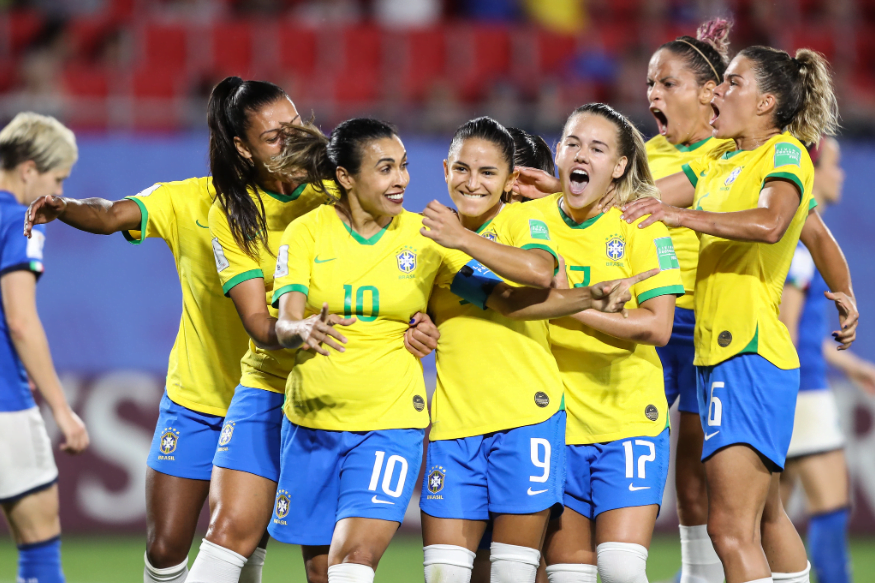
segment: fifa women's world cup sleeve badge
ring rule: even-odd
[[[427,477],[427,489],[429,493],[426,499],[433,500],[440,500],[444,498],[439,493],[443,490],[446,476],[446,470],[441,466],[433,466],[430,471]]]
[[[282,489],[277,492],[273,523],[281,525],[286,525],[286,521],[284,520],[288,514],[290,509],[290,500],[289,493],[285,490]]]
[[[160,443],[159,448],[162,455],[157,456],[159,460],[173,460],[175,459],[173,455],[177,447],[180,434],[178,430],[169,427],[164,429],[160,439]]]

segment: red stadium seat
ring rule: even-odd
[[[450,44],[449,53],[452,59],[447,68],[451,73],[450,78],[456,85],[461,96],[469,101],[478,99],[489,85],[499,79],[511,77],[511,59],[512,53],[510,28],[499,25],[477,25],[451,28],[447,39]]]
[[[14,10],[0,17],[6,19],[6,26],[8,37],[6,41],[9,51],[13,54],[17,54],[27,47],[37,36],[42,31],[44,23],[44,19],[42,15],[36,11],[24,10]]]
[[[186,69],[188,62],[188,31],[184,25],[147,23],[141,32],[141,61],[152,66],[159,66],[178,71]]]
[[[364,25],[349,27],[343,30],[342,35],[343,48],[341,70],[345,72],[357,74],[366,71],[376,75],[381,72],[382,62],[382,32],[378,27]]]
[[[167,68],[151,65],[145,65],[136,69],[131,76],[130,91],[132,96],[136,98],[150,98],[167,99],[174,98],[182,94],[181,77],[179,73]]]
[[[249,77],[253,55],[253,36],[252,32],[253,24],[249,21],[238,21],[234,22],[223,22],[212,27],[211,36],[213,63],[213,70],[221,76],[232,75],[237,75],[245,78]]]
[[[334,80],[334,96],[337,101],[341,103],[352,104],[365,104],[375,101],[379,96],[379,88],[381,83],[381,79],[371,71],[365,70],[355,70],[341,73],[336,76]]]
[[[537,47],[538,55],[537,62],[538,72],[542,74],[552,74],[560,72],[573,57],[576,51],[577,43],[576,36],[568,34],[561,34],[545,30],[537,30]]]
[[[789,40],[790,46],[786,47],[792,56],[798,48],[808,48],[824,54],[828,60],[834,59],[836,52],[836,37],[838,30],[829,25],[823,26],[810,26],[802,26],[792,31],[789,36]]]
[[[17,63],[11,59],[0,59],[0,93],[7,92],[14,88],[17,78]]]
[[[317,62],[317,35],[316,30],[300,26],[294,23],[288,23],[281,26],[278,35],[278,56],[279,64],[282,70],[291,71],[296,75],[305,78],[310,78],[314,74]]]
[[[404,32],[397,38],[391,38],[388,42],[398,42],[397,52],[401,55],[402,61],[398,64],[399,70],[397,75],[392,75],[393,71],[386,71],[390,76],[399,80],[404,97],[418,102],[423,98],[435,80],[444,77],[446,69],[447,45],[446,33],[444,28],[434,28],[412,29]]]
[[[76,97],[105,98],[109,93],[109,76],[105,67],[73,62],[65,67],[63,73],[63,85],[67,94]]]
[[[113,21],[105,17],[98,16],[90,18],[78,18],[70,22],[68,29],[70,35],[73,52],[76,58],[83,58],[87,59],[93,57],[95,53],[112,30],[114,25]]]

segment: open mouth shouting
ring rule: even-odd
[[[719,109],[712,101],[711,105],[713,112],[713,114],[709,122],[710,126],[714,126],[715,121],[719,118],[720,111],[719,113]]]
[[[654,107],[650,109],[650,110],[656,121],[658,129],[658,134],[665,136],[667,133],[668,125],[668,121],[667,116],[659,109]]]
[[[574,168],[569,175],[569,180],[570,192],[575,195],[578,195],[582,194],[588,185],[590,180],[589,174],[586,170],[579,168]]]

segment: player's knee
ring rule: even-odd
[[[501,543],[493,541],[490,548],[491,572],[491,581],[498,583],[534,583],[536,579],[538,566],[540,565],[540,550],[532,548]]]
[[[224,513],[217,513],[211,520],[205,539],[214,544],[233,551],[246,557],[250,556],[255,550],[263,535],[263,528],[250,527],[251,520],[242,516],[235,516]]]
[[[317,565],[312,562],[307,562],[305,565],[305,571],[307,583],[328,583],[327,564],[321,563]]]
[[[168,568],[178,565],[188,558],[188,551],[192,541],[184,544],[170,540],[166,537],[157,537],[147,542],[146,557],[149,563],[154,567],[160,569]]]
[[[646,568],[648,553],[646,548],[638,544],[609,542],[598,545],[597,550],[598,573],[604,583],[647,583]]]
[[[357,544],[347,549],[344,555],[340,557],[340,562],[367,566],[374,570],[376,570],[380,555],[375,550],[364,544]]]
[[[470,583],[476,555],[466,548],[454,545],[435,544],[424,547],[424,574],[426,583]]]
[[[712,514],[709,518],[707,532],[718,555],[723,560],[727,557],[731,557],[742,551],[749,546],[759,544],[758,537],[755,533],[756,529],[751,524],[749,528],[737,521],[716,517]]]

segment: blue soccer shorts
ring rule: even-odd
[[[656,348],[663,367],[665,391],[669,407],[679,398],[678,410],[682,412],[698,414],[696,368],[693,364],[695,355],[694,340],[695,316],[694,311],[676,307],[671,338],[666,346]]]
[[[172,401],[165,392],[160,402],[159,415],[147,462],[148,467],[163,474],[187,479],[210,480],[214,456],[222,427],[223,417],[193,411]]]
[[[280,449],[284,394],[238,385],[227,412],[215,452],[213,466],[250,473],[277,482],[280,474]]]

